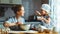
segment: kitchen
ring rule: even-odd
[[[40,9],[42,4],[50,4],[51,7],[53,8],[50,10],[53,11],[53,9],[54,7],[52,7],[54,5],[51,2],[53,2],[53,0],[0,0],[0,29],[4,29],[4,27],[3,24],[6,19],[10,17],[15,16],[14,12],[13,12],[12,7],[14,7],[15,5],[19,5],[22,4],[24,6],[24,9],[25,9],[25,14],[24,17],[26,24],[37,24],[37,23],[41,23],[39,21],[35,20],[34,16],[36,15],[34,14],[36,10],[40,11]],[[32,32],[32,33],[37,33],[37,31],[8,31],[12,33],[16,32],[16,33],[19,33],[19,32],[24,32],[28,34],[29,33]],[[55,19],[55,16],[52,15],[55,15],[54,12],[51,12],[50,16],[51,15],[52,18]],[[45,32],[40,34],[44,34]],[[58,33],[55,33],[55,34],[58,34]],[[55,0],[54,2],[56,2]],[[53,29],[55,29],[53,28]],[[27,32],[29,32],[27,33]],[[50,2],[49,1],[50,1]],[[58,1],[57,1],[58,2]],[[54,4],[55,5],[55,4]],[[55,10],[54,11],[55,11]],[[55,22],[55,21],[54,21]],[[59,22],[59,21],[58,21]],[[59,26],[59,25],[58,25]],[[27,27],[26,27],[27,28]],[[58,28],[58,27],[57,27]],[[59,31],[60,32],[60,31]],[[4,33],[5,34],[5,33]],[[6,33],[7,34],[7,33]],[[51,33],[50,33],[51,34]]]

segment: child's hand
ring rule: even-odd
[[[42,14],[38,11],[35,12],[39,15],[40,15]]]
[[[38,17],[40,18],[36,18],[39,20],[44,20],[44,17]]]

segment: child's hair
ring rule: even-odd
[[[46,10],[45,12],[47,13],[43,16],[49,16],[49,14]],[[41,8],[41,10],[42,10],[42,9]],[[41,13],[41,12],[40,11],[40,13]]]
[[[17,5],[13,7],[12,8],[12,9],[16,15],[17,11],[21,10],[22,5]]]
[[[45,12],[46,12],[45,16],[49,16],[49,14],[46,10]]]

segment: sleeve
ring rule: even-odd
[[[12,18],[10,18],[5,21],[7,23],[12,23]]]

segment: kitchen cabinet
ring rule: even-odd
[[[0,0],[0,4],[22,4],[22,0]]]

